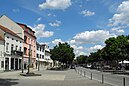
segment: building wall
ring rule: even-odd
[[[28,60],[29,54],[29,45],[31,45],[32,57],[31,55],[32,61],[32,62],[34,65],[35,67],[36,61],[36,39],[32,36],[29,34],[25,32],[26,33],[24,33],[27,38],[26,43],[23,44],[24,47],[27,48],[26,53],[25,57],[24,55],[25,59],[25,62],[29,62],[26,60]]]
[[[0,72],[4,70],[4,41],[0,40]]]
[[[24,38],[24,31],[23,30],[19,25],[9,18],[7,16],[3,15],[0,19],[0,24],[9,29],[16,33],[16,34],[22,38]]]
[[[23,46],[22,48],[23,44],[23,40],[11,35],[7,33],[6,32],[5,39],[5,51],[7,54],[11,54],[11,44],[15,45],[14,46],[13,50],[15,50],[16,49],[16,45],[17,46],[17,50],[19,50],[21,46],[21,51],[23,51]],[[8,52],[6,52],[7,50],[6,49],[7,43],[9,43],[8,48]]]
[[[13,69],[17,68],[16,67],[16,65],[18,65],[18,69],[17,67],[18,70],[21,65],[18,64],[20,63],[16,63],[15,64],[16,58],[18,62],[20,58],[21,60],[22,58],[22,56],[12,55],[11,54],[11,47],[13,43],[13,50],[16,50],[16,46],[17,47],[17,51],[20,51],[20,48],[23,53],[23,40],[17,37],[11,35],[7,33],[5,35],[5,42],[4,53],[5,51],[4,60],[4,70],[11,70],[11,65],[12,67],[11,63],[12,65],[11,59],[14,58],[15,60],[13,61],[14,65],[13,63],[14,68]],[[8,49],[7,51],[7,47],[8,45]]]

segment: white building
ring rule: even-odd
[[[5,50],[1,51],[5,53],[2,55],[3,58],[1,62],[4,62],[4,70],[14,70],[21,69],[21,61],[22,63],[21,58],[22,60],[23,46],[22,48],[23,44],[23,39],[16,34],[12,31],[5,27],[1,25],[0,26],[0,36],[3,37],[4,41],[4,49]]]
[[[46,60],[44,58],[44,54],[45,56],[44,51],[44,46],[43,46],[36,42],[36,49],[37,47],[36,54],[36,68],[41,67],[45,67],[45,64],[44,64]]]
[[[49,57],[51,56],[49,46],[45,44],[42,44],[43,47],[44,45],[44,51],[45,55],[44,53],[44,58],[46,61],[46,66],[49,67],[53,67],[53,60]]]
[[[37,59],[36,57],[37,64],[37,68],[38,66],[47,68],[49,67],[52,67],[53,65],[53,60],[49,57],[51,56],[49,48],[46,44],[42,44],[36,43],[37,51]]]
[[[0,71],[3,71],[4,69],[4,39],[0,34]]]

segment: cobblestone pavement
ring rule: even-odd
[[[36,76],[26,77],[18,75],[20,74],[20,71],[9,72],[1,73],[0,74],[0,86],[110,86],[112,85],[103,84],[100,82],[96,82],[98,81],[91,80],[85,77],[78,75],[74,70],[60,71],[43,70],[38,71],[34,71],[35,73],[39,73],[43,75],[41,76]]]

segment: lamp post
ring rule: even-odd
[[[22,73],[24,73],[24,59],[23,58],[24,58],[23,56],[24,56],[24,53],[22,54]],[[23,51],[24,52],[24,51]]]
[[[38,58],[38,70],[39,72],[40,68],[39,65],[40,67],[39,57]]]

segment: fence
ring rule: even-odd
[[[123,75],[123,76],[115,74],[102,72],[95,70],[88,69],[80,67],[76,67],[78,68],[75,68],[75,71],[79,74],[85,77],[87,77],[92,80],[92,79],[95,80],[96,80],[102,83],[103,84],[104,83],[109,84],[115,86],[129,86],[129,82],[127,81],[129,81],[129,77]]]

